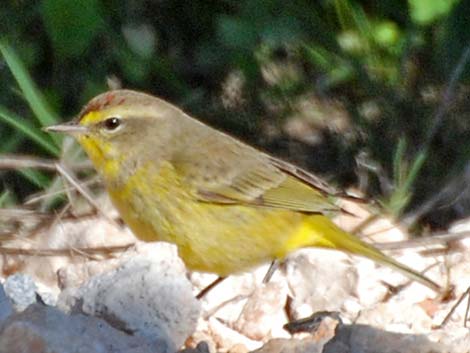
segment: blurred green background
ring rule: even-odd
[[[470,0],[353,1],[349,0],[306,1],[302,0],[176,1],[58,0],[26,1],[3,1],[0,11],[1,34],[0,81],[0,153],[55,157],[60,155],[60,141],[40,131],[41,126],[59,120],[68,120],[93,96],[107,89],[107,78],[125,87],[149,92],[171,101],[196,117],[322,176],[342,187],[354,186],[379,201],[387,212],[421,224],[444,228],[450,221],[470,215],[470,64]],[[0,201],[4,206],[22,202],[29,194],[50,185],[52,176],[36,170],[4,170],[0,171],[1,192]]]

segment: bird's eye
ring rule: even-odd
[[[117,117],[110,117],[110,118],[105,119],[103,124],[107,131],[112,131],[118,128],[121,124],[121,119]]]

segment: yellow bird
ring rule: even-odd
[[[378,250],[339,228],[326,215],[341,211],[334,201],[336,195],[324,182],[303,170],[260,151],[191,117],[170,103],[150,95],[129,90],[115,90],[97,96],[87,104],[76,119],[67,124],[51,126],[47,130],[73,134],[84,149],[104,181],[110,196],[121,216],[137,237],[145,241],[164,241],[176,244],[180,256],[190,270],[214,273],[223,277],[248,270],[263,263],[284,257],[296,249],[308,247],[319,247],[335,249],[366,257],[400,271],[409,277],[437,291],[441,288],[435,283],[419,273],[385,255]]]

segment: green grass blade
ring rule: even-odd
[[[396,187],[401,187],[403,180],[404,169],[406,169],[406,167],[402,164],[405,163],[404,159],[404,155],[406,148],[406,140],[402,138],[400,138],[394,155],[392,168],[393,166],[393,174],[394,182]]]
[[[404,190],[409,191],[410,191],[412,186],[420,172],[423,165],[426,160],[427,156],[427,152],[420,152],[415,159],[407,175],[405,180],[403,182],[403,186]]]
[[[50,142],[50,136],[44,133],[25,120],[20,118],[8,110],[4,107],[0,106],[0,120],[2,120],[17,130],[21,132],[42,147],[55,156],[60,156],[60,150],[54,143]]]
[[[2,41],[0,41],[0,51],[13,75],[22,91],[27,102],[33,111],[41,126],[46,126],[56,124],[59,120],[47,104],[38,89],[37,89],[25,67],[12,48]],[[60,146],[61,142],[60,138],[57,136],[53,136],[52,139],[57,146]]]
[[[11,199],[11,194],[9,190],[4,190],[0,195],[0,207],[5,207],[5,206]]]
[[[40,188],[47,188],[47,187],[50,183],[50,178],[43,173],[39,171],[31,169],[23,169],[18,171],[28,180],[32,183]]]

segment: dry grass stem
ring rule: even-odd
[[[461,231],[463,232],[449,233],[442,233],[415,239],[401,241],[382,243],[374,243],[374,246],[381,250],[393,250],[413,248],[420,247],[427,247],[433,245],[444,245],[449,242],[458,241],[470,237],[470,231]]]
[[[80,256],[85,257],[92,257],[95,255],[111,256],[117,253],[121,253],[126,251],[130,248],[136,244],[134,243],[130,243],[126,244],[117,246],[85,248],[77,248],[73,247],[60,249],[26,249],[14,247],[0,246],[0,254],[9,255],[15,255],[38,256],[46,257],[61,256],[71,256],[71,254]]]
[[[0,169],[13,169],[13,170],[29,168],[47,170],[53,171],[57,171],[57,161],[49,159],[40,158],[31,156],[21,155],[12,155],[4,154],[0,156]],[[76,163],[70,165],[69,167],[73,170],[77,171],[84,170],[88,170],[92,169],[91,162],[87,161],[86,162]]]

